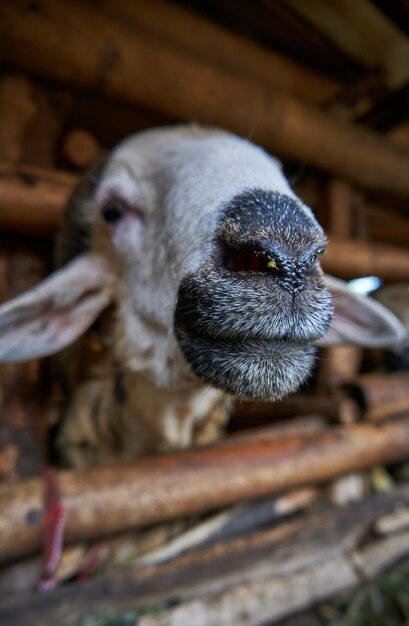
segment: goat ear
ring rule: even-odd
[[[102,258],[90,253],[78,257],[32,289],[18,297],[0,306],[0,362],[15,362],[50,355],[69,345],[88,329],[98,315],[111,301],[113,278]]]
[[[385,307],[371,298],[353,293],[348,288],[346,283],[329,275],[324,275],[325,284],[333,297],[334,303],[334,314],[327,334],[317,342],[318,345],[325,346],[341,344],[353,344],[365,347],[388,347],[402,342],[407,336],[407,332],[403,324]]]

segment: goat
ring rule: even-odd
[[[324,275],[318,259],[326,250],[326,237],[310,209],[295,195],[282,172],[280,162],[250,142],[220,130],[185,126],[145,131],[125,140],[85,177],[68,204],[57,240],[58,270],[38,286],[0,308],[0,361],[7,362],[46,356],[65,349],[61,357],[68,396],[59,444],[66,462],[75,466],[93,465],[155,451],[180,448],[217,439],[228,416],[232,397],[277,399],[296,390],[311,374],[317,345],[350,342],[365,345],[385,345],[398,342],[405,332],[399,322],[378,303],[350,294],[342,282]]]

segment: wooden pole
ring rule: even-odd
[[[288,423],[289,429],[294,421],[303,423],[307,419],[299,416],[317,416],[331,421],[345,424],[357,421],[359,417],[359,408],[350,398],[340,393],[333,392],[329,394],[318,394],[310,395],[299,393],[277,402],[264,402],[260,401],[244,402],[237,401],[232,420],[233,427],[246,427],[263,424],[270,423],[274,420],[286,420],[292,418]]]
[[[162,0],[151,0],[147,3],[130,0],[104,0],[103,10],[115,18],[120,18],[129,24],[175,46],[190,56],[195,56],[215,65],[284,90],[298,97],[315,102],[327,102],[334,98],[343,88],[333,79],[317,73],[283,55],[259,45],[253,41],[174,3]]]
[[[326,272],[346,279],[355,278],[359,276],[375,275],[387,280],[398,281],[409,281],[409,251],[402,248],[396,248],[391,246],[376,244],[369,244],[359,240],[341,240],[330,238],[327,252],[322,258],[322,266]]]
[[[342,122],[317,109],[256,81],[234,74],[192,57],[188,57],[169,46],[144,34],[138,34],[107,17],[90,5],[72,1],[40,0],[34,12],[28,3],[6,0],[0,4],[0,35],[2,42],[0,60],[34,74],[86,89],[92,89],[123,101],[137,103],[176,120],[190,120],[219,125],[246,136],[285,157],[296,159],[335,173],[362,186],[409,196],[409,155],[378,136],[358,126]]]
[[[330,479],[341,474],[388,462],[398,462],[409,455],[409,418],[405,417],[398,421],[375,426],[368,424],[353,425],[347,428],[334,428],[327,432],[304,437],[289,437],[233,443],[178,453],[138,459],[132,463],[108,468],[61,472],[59,478],[60,493],[66,510],[66,540],[70,542],[82,539],[100,537],[110,533],[209,510],[291,488]],[[39,549],[41,539],[42,483],[38,477],[18,483],[0,486],[0,531],[1,561]]]
[[[236,600],[225,606],[219,601],[213,622],[205,612],[203,624],[240,624],[245,616],[245,624],[271,623],[272,617],[281,617],[345,587],[365,582],[409,554],[409,532],[403,528],[389,536],[373,534],[373,530],[387,517],[391,519],[407,508],[409,500],[408,485],[402,485],[387,493],[373,497],[357,505],[315,513],[310,512],[250,535],[196,550],[163,564],[141,567],[116,567],[90,579],[62,586],[47,594],[20,593],[6,599],[0,608],[0,622],[9,626],[26,626],[28,615],[31,623],[47,626],[63,623],[67,618],[79,620],[84,614],[97,611],[132,610],[139,607],[148,607],[161,601],[177,598],[181,603],[193,598],[212,603],[212,599],[232,590]],[[273,576],[276,585],[260,596],[257,592]],[[162,613],[148,612],[148,617],[138,616],[138,624],[149,618],[161,620]],[[190,626],[197,623],[197,614],[190,613],[184,623]],[[243,606],[247,598],[251,605]]]
[[[67,200],[76,182],[76,177],[70,174],[51,170],[46,170],[29,166],[19,166],[6,163],[0,163],[0,229],[30,234],[53,235]]]

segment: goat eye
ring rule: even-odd
[[[125,212],[126,208],[122,202],[118,201],[114,201],[107,204],[103,207],[102,214],[103,219],[109,224],[114,224],[118,222],[123,216]]]

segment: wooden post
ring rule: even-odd
[[[332,422],[347,424],[356,421],[359,417],[359,408],[351,399],[342,394],[333,392],[329,394],[318,394],[310,395],[299,393],[277,402],[264,402],[260,401],[246,402],[237,401],[232,421],[233,428],[243,428],[263,424],[271,423],[272,421],[283,420],[300,416],[315,416],[327,419]]]

